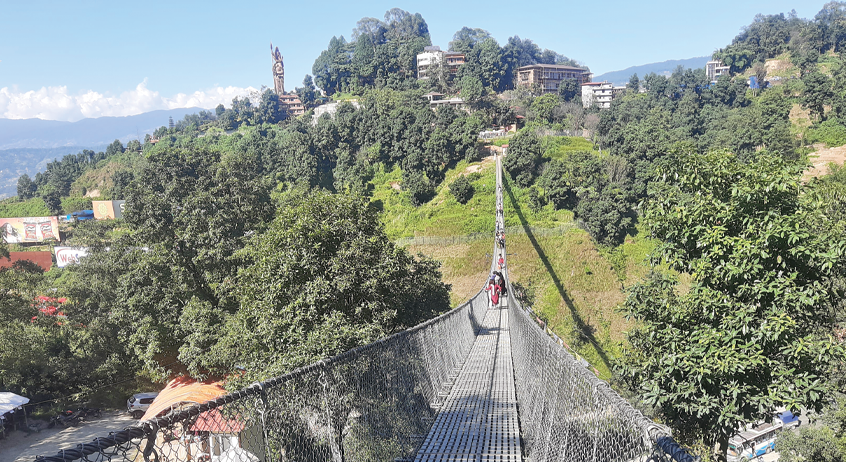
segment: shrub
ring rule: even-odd
[[[415,170],[403,171],[403,180],[402,187],[404,191],[408,193],[411,204],[417,207],[431,200],[435,195],[435,189],[432,183],[422,172]]]
[[[835,118],[831,118],[809,129],[806,140],[808,144],[819,143],[823,143],[828,147],[834,147],[846,144],[846,127],[840,119]]]
[[[464,176],[458,176],[460,177],[449,185],[450,191],[458,202],[465,205],[473,196],[474,192],[474,188],[468,179]]]

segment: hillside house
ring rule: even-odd
[[[530,88],[536,85],[540,87],[543,93],[557,93],[561,82],[568,79],[572,80],[576,80],[580,83],[586,83],[591,81],[593,75],[589,70],[575,67],[560,65],[537,64],[525,66],[518,68],[516,85],[524,87]]]
[[[428,79],[440,63],[444,65],[448,68],[450,78],[457,73],[459,67],[465,64],[465,55],[462,53],[447,51],[442,51],[439,46],[426,46],[423,52],[417,55],[417,77],[419,80]]]
[[[610,82],[605,81],[603,82],[591,82],[582,84],[581,89],[582,103],[585,108],[595,105],[601,108],[609,108],[613,100],[626,92],[626,87],[616,87]]]

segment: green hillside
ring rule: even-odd
[[[535,212],[526,206],[527,191],[513,184],[506,173],[505,216],[507,229],[516,231],[507,236],[511,281],[523,289],[525,296],[553,331],[595,367],[603,378],[610,378],[610,364],[620,353],[619,346],[629,325],[619,308],[625,297],[622,287],[638,281],[646,272],[645,257],[655,244],[635,234],[615,249],[598,248],[587,232],[577,227],[572,212],[565,209],[555,211],[550,203]],[[463,161],[448,171],[434,199],[416,209],[402,198],[400,169],[389,172],[380,171],[371,182],[374,188],[373,201],[383,208],[382,218],[392,238],[419,237],[456,237],[457,242],[433,239],[433,244],[412,243],[406,246],[413,253],[423,253],[441,262],[445,282],[452,285],[451,298],[454,306],[481,290],[488,275],[494,222],[495,164],[491,156],[476,162]],[[459,204],[449,191],[448,185],[462,174],[470,177],[476,193],[466,205]],[[563,139],[552,145],[581,144],[578,140]],[[474,233],[483,233],[487,236],[466,236]]]

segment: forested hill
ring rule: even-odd
[[[628,83],[630,77],[634,74],[643,77],[650,73],[666,76],[670,76],[678,67],[694,69],[704,68],[706,63],[711,59],[710,56],[703,56],[689,59],[673,60],[634,66],[621,70],[607,72],[593,77],[593,80],[597,82],[607,81],[617,85],[623,85]]]
[[[21,266],[0,270],[0,287],[7,287],[0,310],[0,387],[48,398],[87,390],[114,377],[225,376],[247,383],[281,373],[401,330],[449,308],[449,292],[438,261],[413,255],[392,243],[397,238],[436,232],[452,235],[491,230],[493,186],[490,153],[508,144],[503,163],[511,266],[518,291],[571,347],[618,369],[614,383],[693,444],[726,449],[729,436],[748,423],[771,419],[776,408],[813,409],[838,418],[825,438],[833,452],[845,442],[839,429],[846,428],[846,310],[843,296],[846,274],[846,169],[835,167],[822,178],[803,180],[810,155],[823,146],[846,146],[846,3],[830,3],[811,21],[788,15],[759,16],[718,54],[733,70],[713,83],[699,67],[642,75],[607,108],[584,107],[576,84],[543,95],[539,88],[514,88],[508,74],[521,62],[562,61],[566,58],[517,37],[502,46],[481,29],[458,30],[449,48],[465,51],[469,61],[456,76],[417,81],[410,56],[428,42],[428,29],[421,16],[391,9],[383,21],[363,18],[353,43],[337,37],[315,63],[315,81],[340,102],[334,115],[290,117],[272,91],[182,118],[173,128],[160,127],[149,140],[111,143],[104,152],[84,151],[47,164],[43,173],[18,180],[19,197],[0,202],[0,213],[10,216],[42,216],[89,208],[93,197],[126,200],[124,219],[67,223],[64,244],[89,248],[89,256],[59,272]],[[452,273],[485,266],[486,245],[463,244],[439,251],[455,262]],[[433,90],[464,98],[465,106],[432,108],[424,96]],[[45,293],[62,297],[62,323],[32,302]],[[479,131],[520,123],[522,129],[487,143],[479,140]],[[297,91],[308,108],[318,104],[312,79]],[[770,85],[751,89],[747,79],[755,73]],[[539,224],[558,239],[544,242]]]

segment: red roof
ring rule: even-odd
[[[240,433],[245,427],[244,419],[236,415],[229,419],[225,419],[222,415],[219,409],[214,409],[201,413],[192,427],[190,431],[196,431],[216,433]]]
[[[52,265],[52,252],[48,251],[34,251],[30,252],[9,252],[10,256],[10,259],[0,258],[0,268],[8,268],[12,266],[14,262],[27,260],[39,266],[45,271],[49,271]]]

